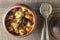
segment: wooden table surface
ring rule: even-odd
[[[60,0],[0,0],[0,40],[40,40],[41,32],[41,30],[42,26],[41,28],[42,23],[39,21],[43,21],[39,18],[42,18],[40,14],[39,15],[39,10],[38,10],[40,6],[41,3],[46,2],[51,3],[54,9],[55,8],[57,9],[55,10],[60,10],[59,7],[60,9],[59,3],[60,5]],[[21,3],[26,4],[30,6],[31,8],[35,10],[37,15],[38,19],[37,19],[39,23],[37,23],[38,26],[36,28],[29,36],[22,38],[18,38],[10,36],[9,34],[5,32],[4,27],[2,22],[3,20],[3,16],[5,12],[6,9],[12,5],[19,4]],[[56,40],[54,39],[51,37],[50,36],[50,40]]]

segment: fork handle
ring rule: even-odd
[[[42,29],[41,38],[41,40],[44,40],[44,36],[45,26],[45,21]]]
[[[48,27],[48,23],[46,18],[46,40],[49,40],[49,36]]]

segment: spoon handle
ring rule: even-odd
[[[41,40],[44,40],[44,35],[45,25],[45,21],[42,29],[41,38]]]
[[[49,36],[48,27],[48,23],[46,18],[46,40],[49,40]]]

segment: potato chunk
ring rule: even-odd
[[[26,27],[26,29],[27,33],[31,31],[32,28],[30,27]]]
[[[15,27],[14,31],[17,35],[19,32],[20,31],[16,28]]]
[[[24,13],[20,8],[17,12],[16,10],[15,17],[18,18],[24,16]]]
[[[20,29],[19,32],[20,35],[22,36],[27,33],[26,32],[24,29]]]
[[[7,27],[10,32],[14,31],[13,30],[13,27],[9,26],[10,27]]]
[[[11,25],[14,29],[18,27],[19,24],[17,23],[12,22]]]
[[[33,16],[30,14],[26,14],[25,17],[31,21],[33,20]]]

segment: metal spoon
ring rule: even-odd
[[[48,29],[48,21],[47,20],[52,11],[52,6],[50,4],[46,3],[42,3],[40,7],[40,11],[41,15],[45,18],[44,26],[42,30],[41,39],[42,40],[44,40],[44,29],[46,28],[46,40],[49,40],[49,36]],[[45,27],[45,26],[46,26],[47,27]]]

